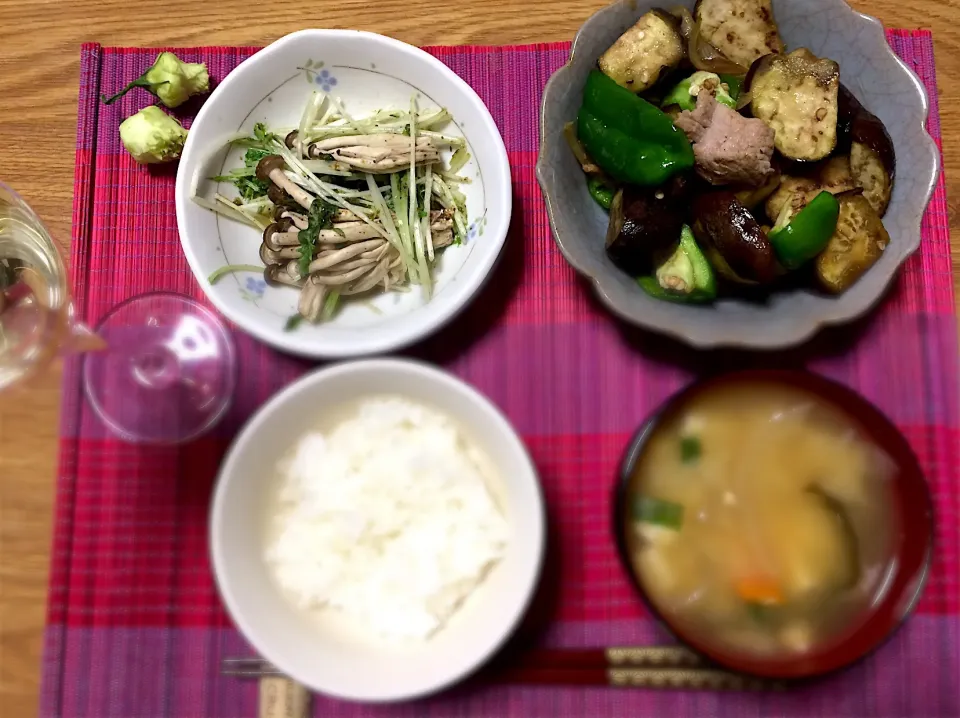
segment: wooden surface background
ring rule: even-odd
[[[118,46],[264,45],[289,32],[308,27],[353,28],[381,32],[413,44],[508,44],[569,40],[590,14],[606,4],[606,0],[337,0],[311,3],[164,0],[0,0],[0,14],[7,29],[0,49],[0,178],[15,187],[39,212],[65,247],[70,237],[80,44],[88,40]],[[0,718],[29,718],[36,715],[55,484],[60,374],[55,368],[28,386],[0,398]],[[940,90],[951,231],[958,228],[956,180],[960,177],[960,86],[951,81],[960,76],[960,0],[851,0],[855,8],[877,16],[889,27],[933,29]],[[955,277],[960,276],[960,244],[954,237],[953,258]]]

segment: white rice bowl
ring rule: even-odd
[[[539,580],[546,539],[543,499],[536,471],[520,439],[497,408],[469,386],[439,369],[408,360],[382,359],[336,365],[308,374],[269,400],[245,426],[223,462],[212,505],[210,527],[212,562],[218,587],[230,616],[258,654],[295,680],[313,690],[344,699],[374,702],[407,700],[433,693],[461,680],[481,666],[506,641],[523,616]],[[304,595],[301,605],[279,582],[267,557],[269,541],[267,519],[278,490],[277,468],[284,460],[290,477],[298,472],[294,450],[299,440],[324,422],[323,411],[384,397],[398,397],[430,408],[448,419],[489,463],[492,497],[505,518],[502,537],[492,523],[486,557],[480,552],[469,561],[474,569],[500,551],[502,555],[477,583],[473,570],[465,570],[466,584],[444,592],[439,605],[431,603],[442,625],[390,631],[392,618],[380,615],[372,626],[330,605],[318,611],[316,595]],[[375,611],[372,603],[361,610],[369,616]],[[419,602],[415,590],[406,598]]]

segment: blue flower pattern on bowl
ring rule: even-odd
[[[322,70],[317,76],[315,80],[316,84],[320,85],[322,90],[325,92],[330,92],[332,88],[337,85],[337,79],[326,70]]]
[[[303,72],[308,83],[319,85],[322,92],[330,92],[338,83],[337,78],[331,74],[329,70],[324,69],[324,61],[315,61],[308,59],[304,65],[297,68]]]
[[[487,223],[487,215],[486,208],[480,218],[479,218],[468,226],[465,241],[469,242],[479,236],[482,237]]]
[[[262,298],[266,288],[266,283],[262,278],[253,276],[248,276],[239,290],[241,296],[245,301],[254,302]]]

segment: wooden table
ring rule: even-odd
[[[0,177],[15,186],[42,215],[64,246],[69,242],[72,199],[80,43],[87,41],[123,46],[264,45],[289,32],[307,27],[356,28],[386,33],[412,44],[510,44],[570,39],[584,20],[607,0],[392,0],[303,3],[168,0],[159,4],[124,0],[0,0],[0,16],[11,22],[0,48],[0,156],[3,160]],[[0,410],[0,715],[23,718],[36,715],[55,484],[60,374],[54,369],[26,388],[4,397]],[[958,227],[956,180],[960,177],[960,87],[947,80],[960,76],[960,0],[853,0],[854,5],[894,27],[932,29],[935,37],[947,175],[949,182],[951,230]],[[960,277],[960,241],[953,240],[954,276]]]

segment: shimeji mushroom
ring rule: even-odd
[[[453,241],[453,229],[446,229],[433,233],[432,237],[433,245],[437,249],[450,245]]]
[[[365,266],[341,272],[320,272],[309,275],[311,280],[317,282],[334,287],[347,285],[368,273],[370,270],[370,266]]]
[[[298,313],[310,322],[317,322],[321,319],[326,298],[330,289],[322,283],[316,281],[315,277],[310,277],[301,290],[298,303]]]
[[[299,247],[289,247],[278,251],[270,249],[266,243],[262,242],[260,248],[259,256],[264,265],[267,267],[274,264],[278,264],[288,259],[298,256],[299,252]]]
[[[279,204],[273,203],[276,205],[274,209],[273,218],[276,223],[282,220],[288,220],[299,228],[304,230],[308,225],[308,220],[306,216],[298,212],[294,211],[289,207]]]
[[[308,211],[315,198],[286,176],[284,172],[285,161],[280,155],[267,155],[258,162],[256,169],[256,177],[263,181],[269,181],[279,189],[285,191],[291,198]]]
[[[267,283],[272,286],[285,286],[302,287],[304,283],[303,277],[300,277],[296,264],[296,260],[292,264],[293,273],[290,272],[291,267],[291,263],[285,263],[273,264],[267,267],[264,272],[264,278]]]
[[[366,252],[373,250],[378,250],[385,246],[388,246],[386,241],[381,239],[369,240],[371,241],[358,242],[326,254],[326,256],[321,256],[311,262],[309,268],[311,274],[332,268],[336,265],[358,256]]]
[[[291,179],[286,172],[286,161],[280,155],[267,155],[257,163],[256,177],[269,183],[268,197],[276,204],[272,217],[274,221],[264,229],[259,256],[266,266],[264,277],[268,284],[294,286],[301,289],[297,312],[310,322],[323,319],[328,301],[338,295],[348,295],[366,292],[381,284],[386,289],[403,281],[407,269],[399,252],[370,221],[365,221],[348,209],[331,209],[325,220],[328,224],[322,228],[314,227],[311,209],[317,199]],[[367,172],[389,171],[410,165],[412,140],[402,135],[377,134],[334,138],[310,144],[307,148],[308,156],[339,159]],[[449,209],[429,211],[429,220],[434,247],[443,247],[453,242],[453,215]],[[415,162],[430,164],[439,161],[439,152],[430,137],[418,137],[413,157]],[[287,144],[297,147],[296,135],[292,132],[286,139]],[[301,234],[306,231],[310,232],[309,240],[304,240]]]
[[[307,145],[305,154],[309,157],[329,159],[369,173],[390,173],[410,166],[411,138],[403,135],[389,133],[366,134],[330,138]],[[430,136],[417,136],[415,142],[414,160],[416,165],[432,165],[440,160],[440,151]],[[301,144],[295,131],[287,135],[285,142],[290,149],[301,150]]]

